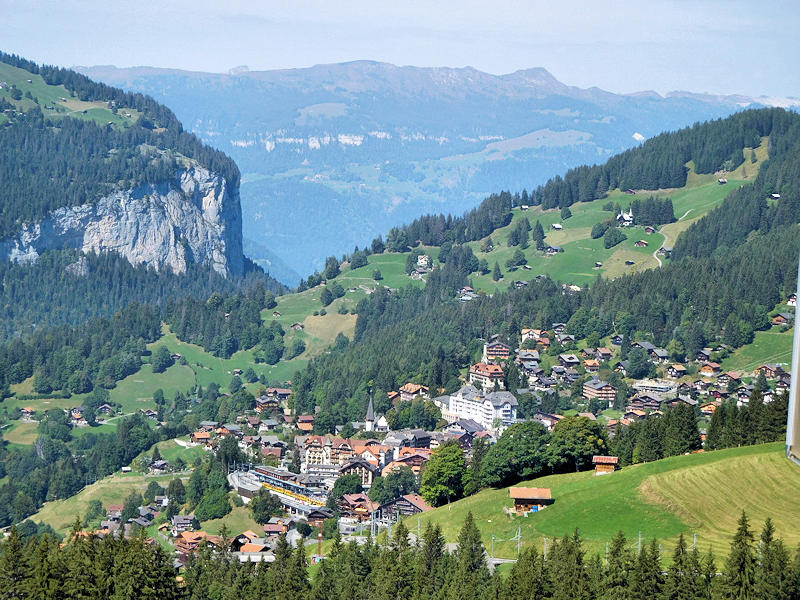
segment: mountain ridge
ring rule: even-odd
[[[127,75],[139,76],[150,75],[175,75],[201,77],[242,78],[251,78],[265,81],[286,75],[297,76],[327,73],[340,75],[357,70],[374,72],[379,70],[413,74],[427,73],[435,74],[475,75],[482,81],[495,81],[511,84],[516,83],[551,92],[578,91],[595,94],[606,94],[623,97],[692,98],[711,102],[756,103],[768,106],[779,106],[778,101],[794,100],[800,106],[800,99],[791,97],[773,98],[763,96],[757,97],[740,94],[721,94],[683,90],[672,90],[662,94],[652,90],[644,90],[629,92],[614,92],[598,86],[581,87],[564,84],[545,67],[531,67],[501,74],[493,74],[470,66],[458,67],[420,67],[412,65],[398,65],[388,62],[368,60],[354,60],[338,63],[319,63],[311,66],[279,69],[245,70],[232,69],[225,73],[210,71],[198,71],[176,68],[141,65],[128,67],[119,67],[115,65],[77,65],[70,67],[78,72],[95,76],[105,80],[116,80],[120,83],[126,82]],[[464,77],[473,81],[475,77]]]

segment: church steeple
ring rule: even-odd
[[[373,402],[371,393],[370,396],[367,409],[365,419],[365,431],[372,431],[374,427],[374,423],[375,419]]]

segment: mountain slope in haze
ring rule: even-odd
[[[359,61],[288,70],[218,74],[147,68],[92,67],[79,69],[95,78],[131,90],[147,93],[170,106],[201,139],[234,157],[243,171],[242,196],[244,235],[283,257],[292,268],[304,274],[321,266],[326,255],[339,254],[425,212],[461,213],[498,189],[518,190],[543,183],[550,175],[584,163],[598,163],[662,131],[729,114],[760,102],[743,96],[714,96],[681,92],[663,97],[653,92],[624,95],[564,85],[543,68],[496,76],[472,69],[398,67],[390,64]]]

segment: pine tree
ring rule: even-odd
[[[302,600],[308,597],[310,589],[308,578],[306,557],[304,544],[302,539],[298,541],[296,549],[288,563],[288,568],[281,586],[277,590],[277,596],[280,597]]]
[[[0,600],[13,600],[25,598],[26,581],[29,575],[25,563],[22,539],[16,527],[12,526],[8,536],[0,545]]]
[[[418,554],[414,580],[414,599],[419,600],[432,597],[443,587],[444,579],[441,567],[442,561],[445,551],[445,541],[438,523],[434,527],[429,520],[422,537],[422,546]]]
[[[606,600],[620,600],[628,598],[628,583],[632,561],[629,553],[626,547],[627,541],[622,531],[619,531],[616,536],[612,539],[607,556],[607,562],[603,576],[602,587],[603,589],[602,598]]]
[[[65,575],[65,580],[63,585],[65,596],[71,599],[83,599],[102,600],[101,591],[96,584],[98,579],[95,570],[98,546],[96,538],[92,536],[87,537],[80,534],[80,524],[76,522],[73,526],[69,541],[64,551],[65,559],[68,565]]]
[[[791,582],[790,557],[782,541],[774,538],[775,530],[771,519],[767,517],[761,534],[759,547],[760,559],[757,566],[755,582],[755,593],[757,598],[768,598],[776,600],[788,600],[792,594]]]
[[[466,517],[457,539],[457,549],[455,555],[455,580],[451,583],[448,595],[448,600],[464,600],[481,598],[489,582],[490,576],[486,560],[485,551],[478,528],[470,510]]]
[[[533,599],[546,597],[548,587],[543,556],[533,546],[524,550],[512,568],[506,583],[505,594],[507,598],[529,598]]]
[[[636,600],[646,600],[660,596],[662,592],[663,580],[662,567],[660,559],[660,552],[656,541],[654,538],[649,545],[644,545],[640,550],[630,576],[631,599]]]
[[[317,573],[314,580],[310,596],[311,600],[327,600],[338,597],[336,593],[336,581],[333,566],[329,560],[323,560]],[[258,597],[263,599],[263,596]]]
[[[673,561],[669,568],[664,586],[664,600],[694,600],[703,598],[702,574],[698,556],[696,550],[689,553],[683,533],[681,533],[673,555]]]
[[[493,267],[492,279],[495,281],[499,281],[502,277],[502,273],[498,262],[495,262],[494,269]]]
[[[731,549],[726,564],[723,582],[723,588],[728,597],[738,599],[747,599],[754,598],[756,570],[756,561],[753,548],[753,537],[746,514],[742,512],[736,533],[731,544]]]
[[[32,550],[28,564],[30,576],[25,582],[26,598],[33,600],[59,600],[65,598],[62,586],[62,581],[64,574],[64,566],[59,553],[57,540],[47,534],[37,542]]]
[[[554,539],[552,552],[548,557],[547,565],[551,583],[553,600],[588,600],[591,596],[591,587],[584,560],[584,554],[580,537],[577,528],[572,536],[565,536],[557,543]]]

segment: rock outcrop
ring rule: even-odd
[[[24,224],[15,236],[0,241],[0,256],[13,260],[35,261],[44,250],[73,248],[88,252],[116,251],[135,265],[144,263],[158,270],[168,268],[177,273],[183,273],[191,262],[208,265],[222,275],[242,275],[244,267],[241,208],[238,189],[231,188],[224,178],[194,163],[176,173],[175,178],[167,182],[142,185],[133,189],[114,192],[91,203],[55,210],[39,222]]]

